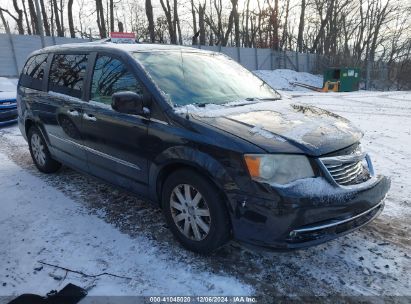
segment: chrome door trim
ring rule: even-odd
[[[70,140],[61,138],[53,134],[48,135],[56,139],[73,145],[83,150],[90,152],[99,156],[103,157],[120,164],[140,171],[141,169],[139,166],[126,161],[112,156],[102,152],[88,147],[75,142]]]

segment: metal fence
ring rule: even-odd
[[[263,70],[286,69],[290,69],[302,72],[318,72],[319,68],[318,56],[315,54],[305,53],[301,53],[290,51],[275,51],[271,49],[261,48],[246,48],[232,47],[210,46],[195,46],[195,47],[222,53],[232,58],[250,70]]]
[[[277,52],[270,49],[254,48],[220,47],[222,46],[194,46],[198,48],[224,53],[238,62],[250,70],[272,70],[282,68],[290,69],[302,72],[319,72],[321,67],[317,54],[299,53],[290,51],[282,52]],[[0,76],[7,77],[17,77],[23,67],[28,55],[32,52],[46,46],[70,43],[88,42],[90,40],[84,39],[57,37],[44,37],[43,41],[40,36],[32,35],[21,35],[0,33]]]
[[[81,42],[87,42],[88,40],[83,39],[60,37],[44,37],[44,46],[40,36],[32,35],[24,35],[6,34],[0,33],[0,76],[7,77],[16,77],[22,69],[29,54],[34,51],[47,46]]]

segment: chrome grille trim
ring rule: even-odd
[[[373,174],[373,169],[369,157],[366,153],[359,152],[349,155],[338,156],[332,157],[324,157],[319,159],[321,163],[323,168],[334,183],[340,186],[351,186],[360,184],[370,179]],[[367,162],[367,166],[363,165],[363,161],[365,158]]]
[[[354,220],[358,218],[368,214],[377,208],[380,208],[377,213],[373,215],[370,219],[361,225],[361,226],[366,224],[370,222],[378,216],[382,211],[385,204],[384,202],[385,198],[385,196],[382,201],[369,209],[361,213],[346,219],[342,220],[335,221],[327,224],[308,226],[310,227],[308,227],[296,229],[290,232],[290,236],[294,236],[298,234],[299,233],[311,232],[320,230],[337,226]]]

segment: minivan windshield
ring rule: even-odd
[[[223,104],[238,101],[260,99],[279,99],[280,95],[257,77],[239,64],[223,55],[212,53],[191,52],[183,51],[157,51],[153,52],[139,52],[133,53],[134,58],[142,65],[157,85],[168,97],[170,102],[175,106],[182,106],[190,104]]]

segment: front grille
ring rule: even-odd
[[[353,154],[349,155],[337,157],[328,157],[320,159],[324,165],[328,172],[336,183],[340,185],[346,186],[359,184],[364,182],[370,179],[370,172],[368,169],[368,165],[364,162],[365,154]]]

